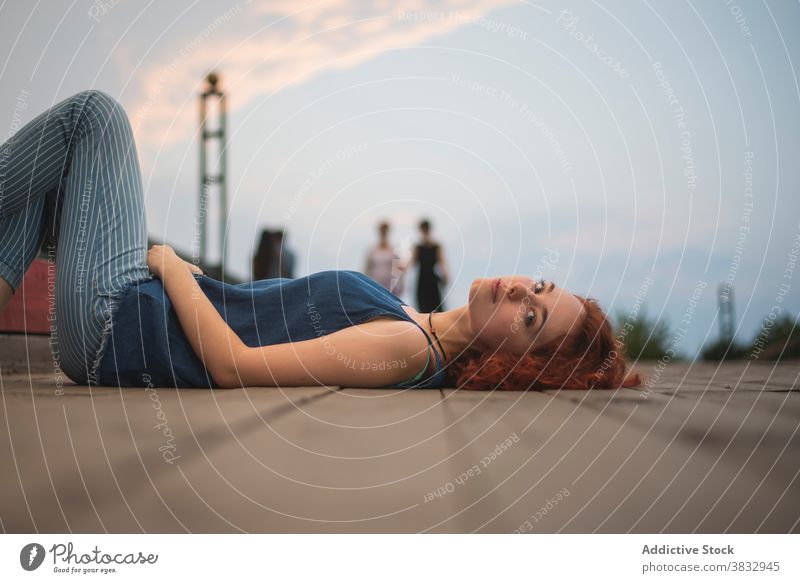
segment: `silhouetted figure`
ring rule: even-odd
[[[384,221],[379,224],[379,243],[371,249],[366,260],[364,273],[398,297],[403,290],[402,268],[400,258],[388,238],[390,227],[388,222]]]
[[[286,244],[286,238],[285,231],[281,229],[272,232],[272,260],[270,261],[268,275],[269,278],[294,278],[294,253],[289,250]]]
[[[253,279],[258,280],[276,278],[294,278],[294,255],[285,244],[285,233],[282,229],[273,231],[265,229],[262,232],[257,251],[253,258]]]
[[[253,280],[256,281],[269,278],[271,260],[273,256],[271,231],[266,229],[262,230],[260,240],[255,254],[252,263]]]
[[[419,228],[422,235],[422,241],[415,246],[411,263],[418,266],[417,293],[418,310],[422,313],[445,310],[441,295],[440,286],[444,287],[447,283],[448,279],[447,269],[441,246],[430,237],[431,226],[429,220],[424,220],[419,223]]]

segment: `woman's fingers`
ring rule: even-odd
[[[186,261],[186,264],[189,268],[191,272],[196,274],[203,275],[204,273],[201,268],[193,263]]]
[[[152,245],[148,251],[146,257],[148,269],[155,275],[160,278],[166,263],[170,262],[177,258],[177,256],[172,248],[167,245]]]
[[[148,250],[146,258],[148,268],[155,276],[160,276],[160,271],[163,264],[163,254],[160,246],[154,245]]]
[[[181,259],[169,245],[152,245],[147,253],[147,263],[148,267],[153,274],[160,278],[166,264],[172,264],[183,263],[192,273],[200,275],[205,275],[202,269],[197,265],[191,262]]]

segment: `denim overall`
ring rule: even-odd
[[[402,301],[366,275],[354,271],[333,270],[320,272],[298,279],[275,278],[234,285],[221,282],[203,275],[195,275],[198,284],[223,318],[247,346],[253,347],[307,340],[326,335],[380,316],[388,316],[414,322],[402,308]],[[217,387],[187,339],[160,280],[152,279],[132,284],[115,302],[111,318],[98,353],[96,369],[97,384],[111,386]],[[405,388],[435,388],[445,385],[445,376],[438,352],[434,349],[437,370],[426,379],[422,378],[428,366],[413,377],[395,386]],[[431,346],[431,340],[425,330],[417,324]],[[209,350],[225,348],[209,346]]]

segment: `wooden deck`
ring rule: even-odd
[[[2,373],[0,447],[0,525],[5,532],[385,532],[800,532],[800,398],[799,363],[758,363],[717,365],[673,363],[667,366],[652,389],[609,392],[488,393],[447,390],[396,391],[328,388],[255,389],[224,391],[159,389],[93,389],[58,383],[51,374]],[[655,363],[639,363],[645,376],[655,371]]]

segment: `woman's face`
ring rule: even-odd
[[[550,281],[541,282],[526,276],[512,275],[495,278],[480,278],[473,281],[470,289],[468,303],[471,329],[478,346],[485,350],[498,350],[521,355],[564,335],[569,331],[576,328],[585,314],[583,304],[577,297]]]

